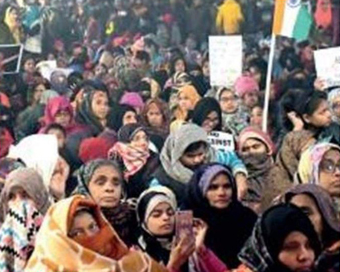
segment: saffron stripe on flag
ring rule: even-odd
[[[276,35],[280,35],[282,29],[284,16],[286,4],[287,0],[279,0],[275,1],[275,7],[274,18],[273,29],[273,33]]]

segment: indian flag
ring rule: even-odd
[[[308,9],[307,4],[300,0],[275,0],[275,9],[273,29],[273,33],[276,35],[286,36],[287,37],[294,38],[298,41],[302,41],[308,38],[309,34],[313,21],[312,17]]]

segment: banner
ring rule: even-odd
[[[19,73],[20,69],[22,56],[23,52],[23,45],[19,44],[12,44],[8,45],[0,45],[0,74],[12,74]]]
[[[229,87],[233,86],[237,78],[242,75],[242,36],[209,36],[209,53],[210,75],[210,80],[211,86],[222,86]]]
[[[218,150],[227,151],[234,151],[235,149],[235,144],[234,140],[233,135],[228,133],[217,131],[212,131],[208,136],[208,141],[212,147],[213,147]]]
[[[331,48],[314,51],[314,56],[316,69],[317,73],[317,77],[324,81],[327,88],[336,86],[340,86],[340,47]]]

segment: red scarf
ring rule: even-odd
[[[317,3],[316,11],[314,15],[314,18],[317,26],[321,28],[326,29],[330,27],[332,23],[332,13],[331,4],[330,0],[318,0]]]

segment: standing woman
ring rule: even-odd
[[[300,209],[293,205],[283,204],[271,208],[262,215],[257,222],[251,236],[246,243],[239,255],[242,265],[235,271],[240,272],[249,272],[253,271],[260,272],[288,272],[315,271],[315,262],[321,251],[321,246],[317,235],[312,224],[308,218]]]
[[[122,168],[125,181],[127,182],[127,194],[128,198],[137,197],[145,190],[149,187],[148,183],[151,179],[151,176],[155,170],[159,165],[159,156],[150,150],[149,149],[149,137],[144,127],[138,124],[128,124],[120,129],[118,133],[118,142],[113,146],[109,152],[109,157],[114,160],[118,161]]]
[[[0,210],[0,219],[1,223],[0,234],[0,265],[2,270],[11,271],[23,271],[30,256],[34,249],[36,236],[45,215],[50,205],[49,196],[45,188],[41,177],[36,171],[31,168],[20,168],[11,172],[7,177],[5,185],[1,195]]]
[[[236,268],[239,264],[237,256],[243,245],[251,233],[257,217],[255,213],[250,209],[242,205],[237,199],[237,190],[235,180],[230,170],[226,167],[217,163],[212,163],[202,166],[196,170],[188,185],[187,193],[184,204],[185,209],[189,209],[193,210],[194,216],[201,219],[207,223],[209,227],[207,233],[205,242],[208,247],[224,262],[229,269]]]
[[[74,192],[75,194],[79,194],[91,197],[100,208],[105,217],[111,225],[117,232],[119,236],[129,247],[136,243],[136,222],[135,213],[128,203],[124,201],[125,188],[124,187],[122,174],[117,164],[109,160],[102,159],[98,159],[89,162],[80,168],[77,177],[78,185]]]

